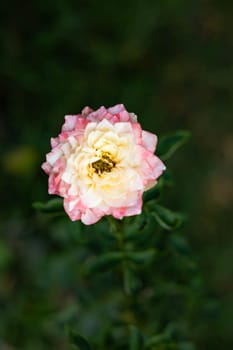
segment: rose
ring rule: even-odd
[[[135,114],[126,112],[125,106],[121,104],[107,109],[102,107],[95,111],[86,106],[79,115],[69,115],[65,117],[65,122],[58,137],[51,139],[52,151],[46,155],[46,162],[42,164],[42,168],[49,176],[49,193],[58,195],[64,198],[64,209],[72,220],[80,220],[86,224],[93,224],[106,215],[111,215],[118,219],[128,216],[140,214],[142,209],[142,198],[143,192],[155,186],[158,178],[165,169],[164,163],[154,154],[158,138],[152,133],[142,130]]]

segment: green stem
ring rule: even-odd
[[[116,238],[118,244],[118,248],[120,252],[124,255],[126,251],[125,242],[125,238],[123,226],[121,221],[117,221],[117,220],[110,216],[108,216],[109,226],[110,224],[110,229],[112,233]],[[129,295],[131,294],[128,275],[129,273],[129,269],[128,265],[127,260],[123,258],[122,263],[122,273],[123,283],[123,287],[125,294]]]

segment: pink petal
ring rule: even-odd
[[[123,104],[118,104],[114,106],[109,108],[108,109],[108,113],[109,111],[112,115],[119,114],[121,112],[126,111],[126,110]]]
[[[85,212],[83,214],[82,212],[81,218],[82,222],[87,225],[93,224],[100,220],[101,217],[97,215],[96,214],[93,210],[87,208]]]
[[[71,198],[65,198],[64,201],[64,208],[66,212],[69,216],[72,221],[80,220],[81,218],[81,213],[79,203],[79,198],[69,199]]]
[[[75,126],[78,116],[79,115],[66,115],[65,118],[65,122],[62,127],[62,132],[65,132],[74,130]]]
[[[151,152],[154,153],[155,149],[156,149],[157,141],[158,140],[156,135],[144,130],[142,132],[142,143],[145,148]]]

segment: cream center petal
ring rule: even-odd
[[[140,191],[144,188],[143,182],[141,178],[137,172],[133,169],[125,169],[117,169],[104,178],[104,181],[100,184],[99,188],[105,201],[111,202],[112,198],[118,198],[120,202],[124,196],[128,196],[129,192]]]
[[[103,205],[113,206],[122,205],[127,201],[132,202],[136,199],[135,195],[130,196],[129,192],[135,192],[143,190],[143,182],[139,174],[140,161],[140,157],[134,137],[131,131],[131,126],[127,123],[117,124],[116,127],[104,119],[101,123],[89,123],[86,128],[82,141],[77,148],[73,148],[70,155],[67,155],[67,166],[63,175],[65,181],[71,184],[71,190],[72,194],[80,195],[82,202],[87,206],[91,208]]]

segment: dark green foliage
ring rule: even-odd
[[[70,350],[91,350],[91,347],[85,338],[84,338],[78,334],[71,330],[69,331],[68,332],[69,342],[71,345],[71,346]]]
[[[51,213],[55,214],[60,213],[64,213],[63,202],[62,198],[58,198],[56,199],[52,199],[45,203],[39,202],[37,202],[33,203],[33,207],[37,210],[44,213]]]
[[[127,252],[125,255],[126,259],[127,259],[133,263],[136,264],[142,265],[147,264],[153,260],[156,254],[156,250],[154,249],[146,249],[148,250],[141,251],[137,251]]]
[[[172,230],[180,227],[183,221],[183,215],[179,213],[174,212],[157,204],[151,203],[146,207],[148,207],[152,216],[153,216],[160,226],[166,230]]]
[[[90,261],[89,260],[84,268],[85,269],[85,273],[89,274],[97,272],[106,269],[104,270],[108,269],[112,270],[114,266],[114,265],[119,264],[119,262],[123,260],[124,257],[122,252],[108,252],[106,253],[101,255],[94,258]]]
[[[144,340],[142,335],[138,329],[138,328],[133,325],[132,324],[129,328],[129,350],[142,350],[144,347]]]
[[[92,227],[91,232],[88,232],[89,228],[82,225],[76,228],[83,233],[77,236],[76,246],[67,246],[63,253],[67,260],[76,260],[78,268],[69,267],[70,271],[66,270],[66,261],[61,257],[53,258],[51,267],[55,264],[57,270],[65,268],[63,282],[70,284],[74,304],[68,312],[64,309],[58,319],[62,324],[71,323],[72,327],[69,333],[69,342],[73,349],[89,350],[90,346],[85,339],[76,332],[83,332],[94,348],[100,350],[107,349],[109,345],[113,349],[145,350],[154,349],[180,349],[190,343],[184,341],[187,337],[192,339],[191,325],[196,316],[191,313],[185,314],[189,303],[193,303],[192,279],[198,277],[198,272],[192,256],[191,250],[183,234],[177,230],[183,222],[183,216],[164,207],[160,203],[161,199],[153,188],[147,197],[141,215],[118,221],[108,217]],[[34,204],[35,208],[45,213],[56,213],[61,203],[53,198],[50,202]],[[171,185],[171,175],[168,170],[159,181],[158,188],[160,193],[164,193],[164,188]],[[77,271],[78,288],[74,288],[72,281],[72,276],[68,277],[73,272]],[[105,314],[105,306],[109,301],[110,313]],[[202,304],[195,300],[195,307],[201,309]],[[187,330],[182,330],[182,323],[185,319]],[[91,325],[97,316],[98,324]],[[50,277],[55,278],[53,268]],[[176,142],[176,138],[169,137]],[[173,331],[180,328],[179,332]],[[173,147],[170,141],[169,147]]]
[[[174,134],[162,137],[158,145],[157,152],[158,155],[161,159],[166,160],[171,157],[176,150],[181,146],[187,142],[187,141],[190,137],[190,133],[186,131],[179,131]]]
[[[21,297],[16,302],[26,316],[16,319],[17,311],[13,311],[12,317],[7,311],[9,326],[14,321],[15,327],[30,330],[34,335],[27,344],[28,348],[40,336],[42,347],[58,344],[63,344],[61,348],[85,350],[117,349],[142,350],[151,349],[178,349],[180,342],[192,337],[189,327],[197,317],[191,312],[186,315],[188,304],[193,302],[192,280],[198,276],[189,246],[181,232],[166,233],[179,228],[184,217],[160,205],[161,198],[154,188],[145,200],[142,214],[119,221],[109,217],[103,219],[96,225],[88,227],[78,223],[71,223],[66,216],[56,216],[62,211],[62,199],[52,199],[45,203],[37,202],[33,204],[36,211],[41,213],[37,218],[40,231],[45,230],[46,235],[40,243],[41,247],[34,259],[35,266],[27,266],[27,256],[22,261],[22,271],[29,293]],[[167,186],[171,184],[171,174],[167,170],[159,181],[157,191],[162,194]],[[180,328],[179,335],[175,336],[173,330],[174,326]],[[26,276],[36,271],[32,282]],[[67,340],[62,330],[63,326],[67,329]],[[182,330],[183,318],[186,323],[186,331]],[[58,290],[62,298],[55,299]],[[197,298],[195,307],[201,306]],[[13,336],[19,342],[19,334]],[[6,252],[4,261],[8,262]],[[26,275],[24,269],[29,270]],[[162,331],[160,335],[154,335]]]

